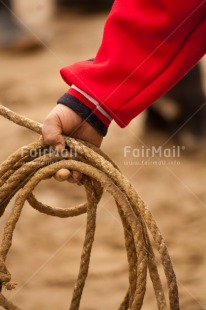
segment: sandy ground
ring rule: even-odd
[[[161,146],[170,137],[144,133],[142,125],[144,114],[123,130],[112,124],[110,131],[101,148],[115,161],[143,199],[149,206],[154,215],[168,246],[176,273],[179,287],[181,310],[199,310],[206,309],[206,228],[206,193],[205,189],[206,179],[205,150],[191,155],[181,149],[179,158],[153,159],[124,156],[125,145],[133,149],[144,146]],[[59,310],[68,308],[73,286],[77,275],[85,227],[85,216],[71,219],[52,218],[38,213],[26,205],[15,231],[12,249],[8,257],[8,267],[12,275],[12,280],[18,282],[17,288],[8,295],[20,308],[30,310],[42,309]],[[45,116],[55,104],[57,99],[68,89],[58,74],[59,68],[75,61],[92,57],[100,44],[105,15],[82,16],[66,13],[53,19],[50,29],[49,39],[44,49],[30,54],[11,54],[0,51],[0,101],[6,106],[37,121],[42,122]],[[109,195],[105,194],[99,206],[96,238],[92,255],[91,266],[80,309],[91,310],[117,309],[126,291],[128,284],[128,274],[122,227],[113,201]],[[34,191],[39,199],[54,206],[62,206],[75,205],[84,200],[84,191],[75,185],[61,184],[51,180],[44,182]],[[19,147],[35,140],[38,136],[1,118],[0,123],[0,162]],[[149,278],[145,302],[142,309],[157,309]],[[4,217],[1,221],[1,233],[11,205],[12,201]],[[170,140],[165,146],[172,149],[174,142]]]

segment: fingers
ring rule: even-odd
[[[57,152],[59,152],[65,149],[65,142],[62,133],[63,130],[61,120],[56,112],[56,109],[53,109],[44,121],[42,130],[43,138],[46,144],[53,146]],[[69,170],[65,169],[60,169],[54,176],[54,177],[57,181],[62,182],[69,179],[71,177],[71,173]]]
[[[89,124],[85,121],[77,114],[74,111],[62,104],[58,104],[49,114],[45,120],[43,124],[42,132],[43,138],[46,144],[53,146],[59,152],[65,149],[65,142],[62,134],[68,135],[72,137],[81,139],[90,142],[98,147],[101,145],[103,137]],[[66,169],[60,169],[55,175],[55,179],[61,182],[67,180],[72,183],[82,184],[81,183],[82,174],[76,171],[70,171]]]
[[[62,134],[70,135],[71,133],[75,133],[78,129],[82,122],[82,118],[69,108],[61,104],[58,104],[49,114],[46,118],[43,124],[42,132],[44,140],[48,145],[54,146],[57,150],[61,150],[65,148],[65,142],[63,137]]]
[[[59,104],[51,111],[45,120],[43,124],[42,132],[45,143],[54,147],[56,151],[62,151],[65,147],[65,142],[62,133],[69,135],[72,131],[73,133],[77,127],[81,124],[82,120],[78,115],[68,108],[63,105]],[[81,179],[82,177],[81,173],[72,171],[72,172],[66,169],[60,169],[55,175],[54,177],[56,180],[61,182],[67,180],[71,183],[75,183],[80,184]]]
[[[69,170],[65,169],[60,169],[54,176],[54,177],[57,181],[62,182],[68,180],[69,180],[69,179],[71,176],[71,172]]]
[[[69,182],[71,182],[71,179],[75,181],[74,182],[78,184],[79,185],[81,185],[82,173],[81,173],[77,171],[72,171],[71,173],[71,177],[69,178]]]
[[[66,181],[66,180],[70,182],[71,183],[78,183],[76,184],[81,185],[82,174],[80,172],[76,171],[70,171],[66,169],[60,169],[54,176],[55,179],[60,182]]]

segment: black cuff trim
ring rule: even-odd
[[[65,93],[57,102],[58,103],[63,104],[68,107],[70,108],[85,120],[95,129],[96,129],[98,133],[102,136],[106,136],[108,128],[107,127],[92,111],[89,107],[86,106],[80,101],[76,98],[70,94]]]

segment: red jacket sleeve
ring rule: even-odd
[[[121,127],[125,127],[130,121],[167,91],[185,75],[198,61],[206,53],[206,0],[200,0],[120,0],[116,0],[106,22],[102,43],[94,60],[79,62],[60,70],[64,80],[70,85],[74,84],[77,90],[81,90],[80,96],[86,95],[86,99],[83,103],[90,108],[96,114],[100,113],[100,109],[115,120]],[[95,107],[99,104],[99,109],[90,107],[94,100]]]

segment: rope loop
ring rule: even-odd
[[[85,213],[87,214],[86,230],[79,271],[71,300],[70,310],[78,310],[89,269],[90,259],[95,234],[97,206],[102,196],[103,190],[108,192],[115,200],[124,230],[125,246],[127,253],[129,277],[129,287],[118,310],[141,310],[146,290],[147,271],[149,274],[153,285],[158,310],[179,310],[178,290],[175,275],[169,254],[163,238],[150,211],[133,187],[110,159],[99,149],[86,142],[65,137],[67,151],[62,154],[58,154],[44,143],[42,139],[16,151],[3,162],[0,167],[0,215],[2,216],[12,197],[16,197],[11,211],[5,225],[2,241],[0,247],[0,285],[8,288],[13,288],[14,284],[10,282],[11,276],[6,267],[6,259],[11,247],[15,227],[20,217],[26,200],[31,207],[42,213],[52,216],[57,216],[62,218],[78,216]],[[86,202],[78,206],[63,208],[49,206],[39,201],[33,194],[34,189],[42,180],[49,179],[61,168],[78,171],[84,175],[82,181],[86,194]],[[25,118],[0,105],[0,115],[1,115],[18,124],[41,134],[41,124]],[[162,264],[167,281],[169,306],[168,307],[158,270],[156,260],[151,241],[152,235],[153,243],[157,250]],[[21,310],[10,301],[0,292],[0,306],[9,310]]]

